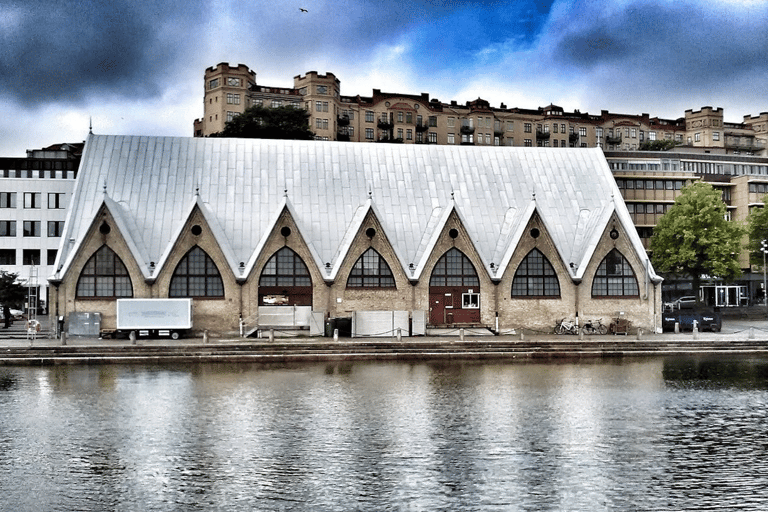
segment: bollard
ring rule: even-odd
[[[520,336],[520,341],[524,341],[525,337],[524,338],[524,333],[521,329]]]
[[[67,344],[67,336],[66,332],[61,332],[61,345],[64,346]]]
[[[754,327],[750,327],[749,332],[749,339],[753,339],[755,338],[755,334]]]
[[[675,322],[674,331],[675,334],[679,334],[680,333],[680,329],[679,322]]]
[[[208,334],[208,330],[204,330],[203,335],[203,343],[206,344],[208,343],[209,338]]]
[[[639,340],[641,340],[642,336],[642,328],[638,328],[637,333],[636,339]]]
[[[584,333],[583,329],[579,329],[579,340],[583,340],[584,338]]]
[[[694,319],[692,329],[693,339],[696,340],[698,339],[698,323]]]
[[[275,340],[275,336],[274,329],[272,328],[270,328],[269,332],[269,336],[268,338],[270,343],[273,343]]]
[[[132,342],[130,343],[136,345],[136,340],[137,338],[136,333],[135,331],[131,331],[129,335],[129,340]]]
[[[402,341],[402,330],[403,329],[399,328],[397,330],[397,341],[400,342]]]
[[[334,342],[338,342],[339,336],[339,332],[337,327],[334,331],[333,336]]]
[[[464,330],[462,327],[460,330],[460,341],[464,342]]]

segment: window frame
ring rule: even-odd
[[[199,246],[195,245],[187,251],[177,264],[172,274],[169,285],[168,298],[220,299],[225,299],[226,291],[221,273],[216,264],[207,252]],[[202,257],[202,269],[201,262],[195,259]]]
[[[526,254],[516,269],[511,286],[510,295],[512,299],[561,299],[561,289],[557,273],[550,261],[542,251],[535,247]],[[551,287],[553,278],[555,287]],[[531,293],[539,290],[543,293]],[[549,289],[554,293],[546,293]]]
[[[131,276],[123,261],[108,245],[104,244],[93,253],[81,270],[75,288],[75,297],[79,300],[109,300],[133,297],[133,288]],[[92,290],[92,294],[83,293],[87,285]],[[111,290],[110,294],[102,293],[106,290]],[[115,293],[119,290],[126,293]],[[92,279],[91,283],[85,282]]]
[[[635,299],[640,296],[639,289],[639,283],[636,275],[631,265],[624,255],[618,249],[614,248],[607,253],[598,266],[594,274],[591,289],[591,297],[597,299]],[[621,264],[621,271],[618,273],[608,273],[608,265],[616,266]],[[612,287],[615,292],[620,285],[620,293],[611,293]],[[596,292],[597,286],[601,287]],[[609,257],[613,260],[609,262]],[[606,293],[598,293],[602,291]]]
[[[390,266],[384,257],[377,251],[374,248],[370,247],[361,254],[351,269],[347,279],[346,288],[351,289],[396,289],[396,282]]]

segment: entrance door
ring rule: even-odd
[[[443,325],[453,323],[453,298],[452,293],[448,292],[444,293],[430,293],[430,325]]]

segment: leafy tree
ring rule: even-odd
[[[761,248],[761,244],[763,240],[768,240],[768,209],[764,207],[762,208],[752,208],[747,219],[748,241],[748,248],[750,255],[750,262],[754,264],[763,265],[763,256]],[[768,201],[768,196],[763,197],[763,205]]]
[[[314,139],[314,133],[310,130],[309,121],[310,115],[306,110],[291,106],[285,106],[270,108],[259,105],[253,105],[227,123],[223,131],[213,135],[221,137],[308,140]]]
[[[18,274],[8,272],[4,271],[0,271],[0,303],[3,308],[4,329],[9,327],[11,314],[9,309],[14,308],[20,309],[25,300],[27,289],[17,281]]]
[[[659,270],[677,275],[687,275],[691,277],[697,301],[702,275],[706,274],[715,277],[726,279],[737,277],[741,272],[737,258],[741,248],[741,239],[745,232],[741,225],[725,220],[727,209],[721,198],[721,194],[709,184],[698,182],[684,188],[672,207],[658,222],[650,242],[651,258],[655,267]]]
[[[668,139],[664,140],[648,140],[644,142],[639,145],[638,149],[642,151],[666,151],[673,148],[678,144],[673,140]]]

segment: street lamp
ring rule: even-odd
[[[763,284],[764,298],[764,303],[766,307],[767,315],[768,313],[768,290],[766,287],[766,252],[768,252],[768,240],[764,239],[761,243],[761,251],[763,254],[763,258],[764,262],[763,266],[764,280]]]

